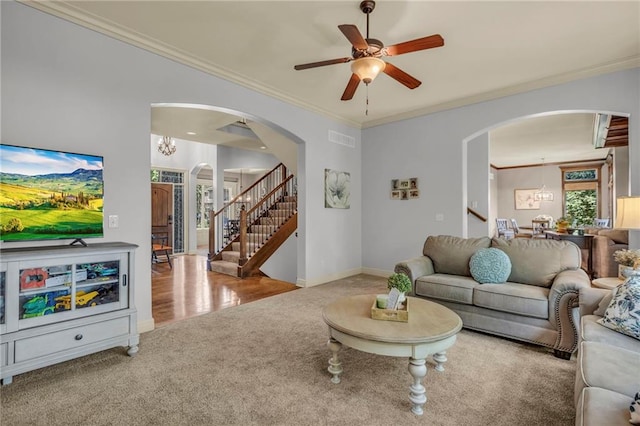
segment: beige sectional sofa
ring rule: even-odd
[[[568,359],[577,348],[578,340],[578,294],[580,289],[590,287],[590,281],[586,273],[580,269],[581,255],[579,248],[571,242],[540,239],[514,239],[508,240],[484,237],[467,239],[442,235],[428,237],[423,248],[423,255],[397,264],[394,271],[408,274],[413,284],[412,295],[435,301],[452,309],[462,318],[464,327],[553,348],[556,356]],[[471,275],[469,264],[472,255],[480,248],[496,247],[507,254],[511,263],[511,272],[506,283],[478,283]]]
[[[576,426],[629,425],[630,414],[629,408],[636,392],[640,392],[640,341],[605,327],[597,323],[609,304],[611,291],[594,288],[580,289],[580,309],[581,323],[575,388]]]

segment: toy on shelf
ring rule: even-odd
[[[23,304],[24,311],[22,317],[23,319],[42,316],[45,315],[50,314],[55,312],[55,308],[53,304],[53,301],[47,293],[43,295],[35,296]]]
[[[91,306],[97,305],[97,302],[92,300],[99,295],[99,291],[92,291],[88,293],[83,291],[77,291],[75,299],[76,307],[82,307],[86,305]],[[58,309],[67,310],[71,309],[71,295],[66,295],[55,298],[56,303],[55,307]]]
[[[20,290],[36,289],[45,287],[45,284],[48,277],[48,272],[41,268],[33,268],[31,269],[26,269],[21,271],[20,276]]]
[[[86,270],[86,278],[91,279],[102,278],[112,276],[117,276],[119,271],[116,263],[116,267],[109,267],[113,265],[112,261],[111,263],[85,264],[77,266]]]

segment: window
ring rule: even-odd
[[[562,182],[563,190],[563,210],[564,216],[571,218],[573,225],[591,225],[601,210],[600,203],[600,180],[601,164],[594,165],[589,165],[574,167],[561,167],[563,180]]]
[[[209,220],[210,211],[213,207],[213,186],[209,183],[198,183],[196,186],[196,202],[197,206],[196,219],[196,227],[200,229],[209,227],[210,218]]]

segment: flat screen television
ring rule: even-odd
[[[103,237],[103,196],[104,192],[103,169],[103,157],[99,156],[19,146],[0,144],[0,241],[10,242],[42,240],[69,239],[83,243],[84,238]]]

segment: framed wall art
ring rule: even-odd
[[[515,210],[535,210],[540,209],[540,200],[535,200],[535,193],[540,190],[534,188],[534,189],[514,189]]]
[[[403,200],[414,199],[419,198],[418,179],[417,177],[406,179],[391,179],[391,189],[390,198],[393,200]]]
[[[325,182],[325,208],[350,209],[350,173],[329,169],[325,169],[324,184]]]

